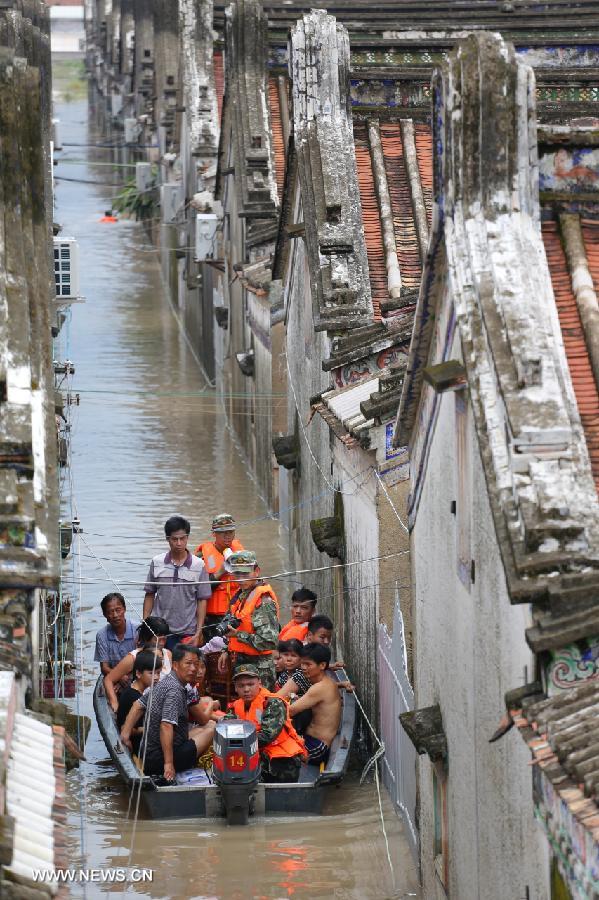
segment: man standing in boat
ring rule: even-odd
[[[276,678],[273,656],[273,652],[277,646],[280,627],[279,622],[279,605],[274,589],[260,579],[260,570],[254,552],[246,550],[232,553],[225,562],[226,569],[239,585],[239,589],[231,601],[230,612],[239,624],[229,625],[225,636],[228,646],[222,653],[219,662],[219,670],[225,671],[228,656],[235,667],[246,664],[254,665],[265,688],[273,691]]]
[[[297,733],[291,722],[287,702],[275,696],[261,685],[259,669],[250,663],[236,667],[233,677],[238,698],[232,705],[226,717],[252,722],[256,727],[262,764],[262,781],[271,782],[293,783],[298,781],[301,763],[305,758],[305,748],[303,740]]]
[[[210,580],[212,593],[207,602],[205,622],[205,626],[217,625],[229,608],[231,598],[239,588],[233,577],[225,568],[225,561],[231,552],[236,552],[244,550],[242,543],[235,537],[236,524],[231,514],[221,513],[214,518],[212,524],[212,541],[205,541],[196,548],[195,555],[202,559]]]
[[[144,620],[150,615],[161,616],[169,624],[170,634],[166,644],[167,649],[171,649],[182,640],[197,647],[203,643],[202,632],[206,610],[206,604],[212,593],[206,569],[203,562],[189,552],[187,547],[191,526],[187,519],[175,515],[168,519],[164,527],[169,550],[166,554],[159,554],[152,559],[147,579],[143,608]]]

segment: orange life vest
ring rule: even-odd
[[[284,641],[292,639],[296,639],[303,643],[305,641],[308,629],[308,623],[296,623],[292,620],[283,627],[280,633],[279,638],[280,641]]]
[[[241,599],[234,600],[231,606],[231,613],[241,620],[238,630],[250,633],[255,633],[251,617],[255,609],[261,605],[262,597],[267,596],[275,602],[277,617],[279,613],[279,604],[275,593],[269,585],[257,585],[251,592],[244,603]],[[239,640],[234,636],[229,639],[228,647],[230,651],[253,656],[272,656],[272,650],[259,651],[248,644]]]
[[[262,752],[269,758],[288,758],[305,754],[305,745],[303,740],[296,731],[291,721],[287,701],[283,700],[287,708],[287,715],[285,723],[279,735],[269,744],[261,748]],[[260,733],[262,716],[266,700],[276,695],[262,687],[256,697],[252,702],[248,710],[245,709],[244,701],[240,698],[232,704],[232,708],[237,718],[252,722]],[[280,700],[284,698],[276,697]]]
[[[226,573],[220,578],[220,583],[216,586],[207,602],[206,613],[212,615],[223,615],[228,611],[230,600],[239,586],[230,573]],[[209,575],[216,573],[224,564],[224,556],[215,546],[213,542],[207,541],[198,546],[195,551],[195,555],[201,556],[204,562],[205,568]],[[240,541],[234,539],[230,547],[234,552],[245,549]]]

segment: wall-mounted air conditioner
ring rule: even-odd
[[[135,144],[138,140],[140,130],[140,126],[136,118],[132,117],[125,117],[124,122],[124,140],[126,144]]]
[[[136,162],[136,188],[139,193],[144,192],[150,188],[152,181],[152,167],[150,163],[146,162]]]
[[[111,94],[111,113],[113,118],[117,117],[121,113],[123,106],[123,98],[121,94],[117,92]]]
[[[200,262],[214,258],[216,251],[216,237],[219,218],[215,213],[197,213],[196,219],[195,261]]]
[[[160,186],[160,199],[163,223],[172,223],[176,218],[183,205],[183,187],[181,183],[167,183]]]
[[[57,301],[78,299],[80,295],[79,262],[79,250],[77,241],[73,238],[54,237],[54,270]]]

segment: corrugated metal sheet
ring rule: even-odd
[[[19,876],[32,880],[33,872],[45,871],[53,872],[55,867],[54,825],[53,816],[57,784],[54,765],[55,736],[51,727],[24,713],[15,713],[7,767],[6,790],[6,810],[15,820],[13,856],[12,863],[8,870]],[[56,894],[58,888],[47,883],[45,887]]]
[[[369,398],[372,393],[379,390],[379,377],[372,377],[364,380],[353,386],[323,393],[322,400],[331,411],[342,423],[348,432],[352,433],[364,427],[368,424],[360,410],[360,404]]]

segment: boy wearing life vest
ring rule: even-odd
[[[262,763],[262,781],[271,782],[293,783],[298,781],[301,764],[306,757],[304,741],[297,733],[290,719],[288,704],[265,689],[261,683],[259,670],[254,664],[244,664],[236,668],[233,676],[235,688],[238,698],[230,707],[226,717],[241,719],[253,723],[256,727]]]
[[[232,552],[244,550],[242,543],[235,538],[236,524],[231,514],[221,513],[214,518],[212,524],[212,541],[206,541],[200,544],[194,551],[195,555],[202,559],[211,583],[212,595],[207,602],[205,622],[205,626],[216,625],[228,610],[231,598],[239,588],[232,576],[225,568],[226,557]]]
[[[269,690],[273,690],[275,683],[275,672],[273,652],[277,647],[279,632],[279,605],[274,589],[260,579],[260,570],[254,552],[245,550],[232,553],[225,562],[226,570],[232,574],[241,587],[232,599],[229,611],[239,622],[235,627],[229,626],[225,636],[228,646],[219,659],[219,671],[225,672],[229,656],[234,667],[246,664],[250,664],[256,667],[263,685]]]
[[[315,612],[317,600],[317,595],[312,591],[307,588],[303,587],[294,592],[291,598],[291,620],[281,630],[279,637],[280,641],[286,641],[292,639],[296,639],[303,643],[306,639],[308,629],[308,625]]]

